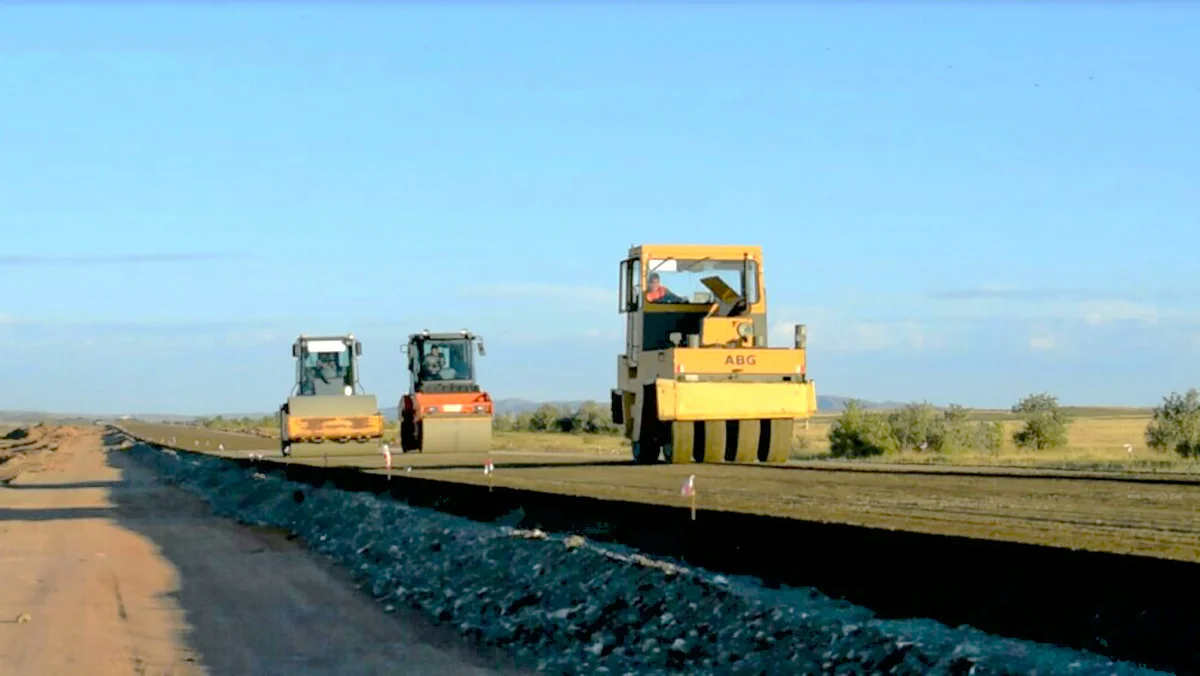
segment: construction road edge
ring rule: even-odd
[[[951,626],[966,624],[993,634],[1080,649],[1179,673],[1200,672],[1200,618],[1199,565],[1185,562],[982,539],[878,529],[733,512],[702,511],[693,522],[690,509],[439,480],[402,474],[391,476],[354,469],[224,458],[228,462],[265,473],[282,473],[292,481],[388,495],[414,506],[426,507],[474,520],[553,532],[582,534],[596,541],[625,544],[646,553],[727,574],[755,576],[767,585],[809,586],[869,609],[886,618],[930,618]],[[139,438],[116,425],[110,428],[132,440],[162,449],[162,444]],[[184,449],[171,449],[181,453],[214,456]]]

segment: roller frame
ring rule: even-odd
[[[816,410],[816,389],[806,374],[807,332],[803,324],[796,327],[795,347],[767,347],[767,322],[761,246],[656,245],[632,246],[622,265],[620,312],[626,315],[626,352],[618,356],[617,387],[612,393],[613,418],[631,442],[635,462],[646,464],[663,460],[672,464],[732,462],[779,464],[789,460],[796,421],[809,419]],[[715,276],[701,280],[713,294],[714,302],[651,304],[640,296],[639,281],[647,276],[651,259],[692,259],[743,260],[758,270],[745,298]],[[677,323],[671,338],[663,333],[663,317]]]

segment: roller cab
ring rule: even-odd
[[[765,289],[762,278],[762,251],[757,246],[644,245],[631,248],[620,268],[620,311],[626,315],[626,351],[618,357],[617,387],[612,391],[612,415],[631,441],[635,460],[656,463],[661,456],[668,462],[786,462],[790,453],[795,421],[810,418],[816,411],[816,390],[806,371],[806,327],[796,324],[790,346],[775,347],[768,345]]]
[[[385,431],[385,419],[378,409],[376,396],[363,392],[357,378],[358,357],[362,354],[361,343],[352,335],[325,337],[301,336],[293,345],[292,353],[296,363],[296,377],[293,391],[279,411],[281,454],[293,457],[364,456],[373,458],[379,455]]]
[[[410,388],[399,404],[401,448],[406,452],[481,452],[490,449],[494,411],[492,398],[476,383],[474,354],[486,355],[482,338],[466,330],[455,333],[431,333],[427,331],[411,335],[404,348],[409,366]]]

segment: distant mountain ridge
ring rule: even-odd
[[[39,411],[0,411],[0,422],[17,423],[29,423],[47,420],[77,422],[97,420],[116,421],[125,416],[117,415],[99,415],[83,413],[55,413]],[[578,407],[584,400],[539,401],[519,398],[503,398],[495,400],[495,409],[498,415],[520,414],[530,412],[547,403],[559,406]],[[226,413],[203,415],[193,415],[142,413],[131,413],[126,416],[150,422],[187,422],[199,418],[220,415],[225,418],[258,418],[268,415],[273,415],[275,411]],[[818,412],[840,412],[852,398],[827,395],[818,395]],[[896,408],[904,406],[906,402],[885,401],[875,402],[859,400],[868,408],[877,409]],[[387,406],[380,409],[386,419],[397,420],[397,406]],[[607,407],[608,400],[595,400]]]

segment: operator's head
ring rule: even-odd
[[[658,273],[651,273],[648,277],[648,290],[654,290],[660,287],[660,278]]]

